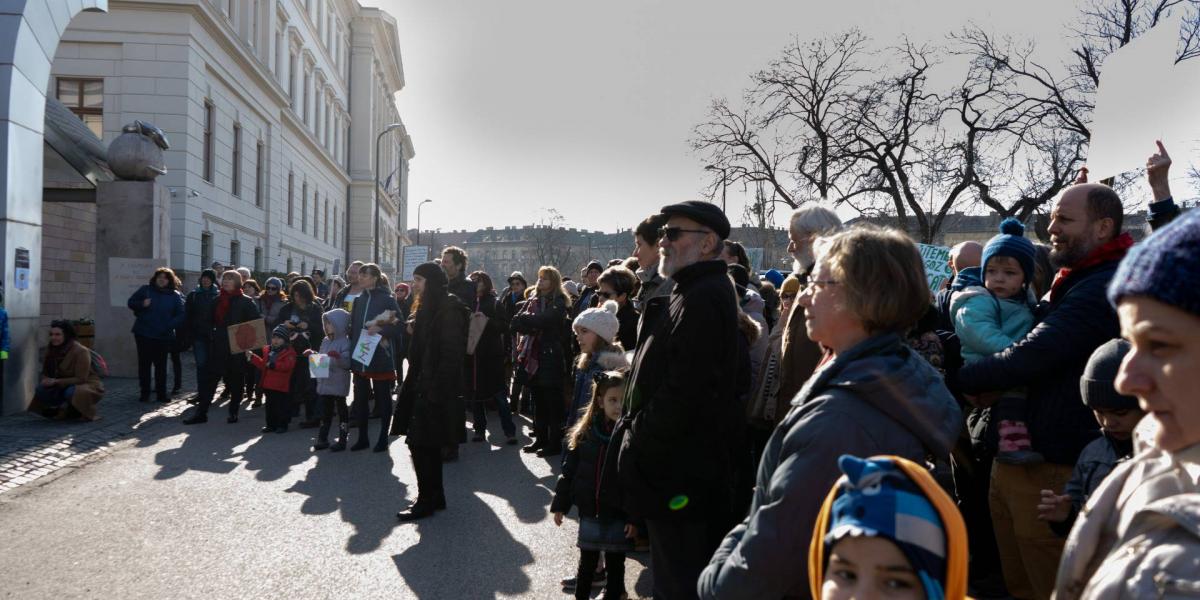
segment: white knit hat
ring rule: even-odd
[[[577,330],[581,327],[592,331],[609,343],[613,343],[618,333],[620,325],[616,315],[620,307],[614,300],[607,300],[602,306],[585,310],[574,320],[573,327]]]

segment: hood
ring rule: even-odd
[[[328,320],[334,328],[333,340],[347,336],[351,317],[350,313],[341,308],[337,308],[324,313],[323,318]]]
[[[892,456],[875,456],[872,460],[889,461],[915,485],[933,507],[940,519],[945,538],[946,551],[943,595],[926,595],[930,598],[939,597],[949,600],[965,598],[967,593],[968,550],[967,533],[964,521],[955,503],[942,489],[930,473],[920,465],[900,457]],[[834,504],[849,476],[844,474],[834,485],[826,497],[816,522],[815,531],[810,543],[808,560],[810,589],[815,599],[821,597],[821,590],[828,561],[826,550],[826,536],[829,532],[833,516]],[[901,526],[901,517],[905,516],[904,522],[911,522],[911,517],[897,514],[897,528]],[[895,501],[898,508],[901,503],[898,497]]]
[[[992,296],[991,292],[981,285],[972,285],[955,290],[951,295],[950,308],[951,314],[956,313],[961,305],[969,299],[981,296]]]
[[[748,314],[764,314],[765,308],[765,300],[759,293],[753,290],[747,289],[740,302],[742,310]]]
[[[745,312],[738,312],[738,327],[740,332],[746,336],[749,345],[753,346],[763,333],[761,325],[757,322],[750,315]]]
[[[606,370],[614,370],[623,371],[628,369],[630,365],[629,360],[625,352],[619,351],[603,351],[596,355],[596,363]]]
[[[970,267],[965,269],[960,270],[955,278],[951,288],[954,291],[959,291],[971,286],[983,286],[983,279],[981,267]]]
[[[962,426],[961,410],[945,385],[942,376],[923,358],[910,348],[896,333],[886,333],[871,337],[843,353],[815,374],[793,401],[793,405],[807,401],[812,389],[836,388],[851,393],[893,419],[921,441],[929,451],[940,456],[949,455]]]

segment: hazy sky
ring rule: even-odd
[[[526,224],[539,220],[549,206],[559,209],[569,226],[610,231],[630,227],[666,203],[701,197],[706,181],[703,159],[691,153],[686,142],[714,97],[739,97],[751,73],[767,65],[795,35],[805,39],[857,25],[880,46],[890,45],[903,33],[916,40],[943,41],[946,33],[974,20],[997,32],[1032,37],[1047,49],[1062,45],[1063,24],[1078,13],[1068,0],[811,1],[623,0],[599,2],[568,0],[360,0],[386,9],[397,19],[407,85],[398,96],[399,109],[417,150],[410,181],[410,226],[416,227],[415,207],[425,197],[435,201],[423,209],[422,228],[443,230]],[[746,195],[739,186],[729,188],[729,216],[739,223]]]

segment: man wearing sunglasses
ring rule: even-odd
[[[661,273],[675,282],[670,295],[651,298],[645,304],[621,425],[628,430],[619,448],[618,471],[633,514],[644,517],[648,525],[654,573],[654,598],[696,598],[698,576],[733,521],[729,490],[732,484],[731,439],[742,429],[744,408],[737,405],[735,385],[738,360],[737,306],[733,285],[719,256],[731,228],[728,219],[714,204],[690,201],[664,207],[661,212],[666,221],[660,236]]]

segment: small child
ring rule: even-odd
[[[346,447],[348,432],[348,409],[346,399],[350,390],[350,362],[351,346],[347,335],[351,315],[343,309],[337,308],[324,313],[322,320],[325,336],[320,345],[319,353],[329,356],[329,377],[316,380],[316,389],[321,406],[321,422],[314,450],[329,448],[332,452],[343,451]],[[338,437],[331,448],[328,439],[335,407],[339,423]],[[310,349],[305,351],[305,357],[315,353]]]
[[[573,323],[573,329],[580,348],[580,353],[574,369],[574,385],[571,405],[565,420],[564,430],[570,431],[576,422],[592,402],[593,378],[602,371],[627,369],[629,365],[620,343],[617,339],[620,325],[617,315],[619,308],[615,301],[609,299],[602,306],[582,311]]]
[[[1115,388],[1115,381],[1120,365],[1131,346],[1124,340],[1114,339],[1100,346],[1091,356],[1080,381],[1081,392],[1084,404],[1091,409],[1101,429],[1102,436],[1088,444],[1082,451],[1062,496],[1051,490],[1042,490],[1038,511],[1038,518],[1049,523],[1052,530],[1062,538],[1068,535],[1079,513],[1091,495],[1119,463],[1131,457],[1134,452],[1133,431],[1146,412],[1141,410],[1135,397],[1120,395]]]
[[[968,550],[965,524],[955,504],[924,467],[900,457],[878,456],[866,459],[843,454],[837,462],[845,475],[836,483],[823,504],[809,550],[808,570],[811,597],[826,600],[876,597],[939,600],[962,600],[966,598]]]
[[[262,429],[263,433],[273,432],[282,434],[287,431],[291,416],[289,388],[292,373],[296,365],[296,354],[289,342],[290,331],[281,325],[274,329],[271,335],[270,345],[262,349],[261,355],[250,351],[245,352],[248,360],[261,371],[261,386],[266,396],[266,424]]]
[[[968,364],[1003,350],[1024,338],[1034,325],[1033,297],[1029,287],[1035,274],[1036,247],[1024,235],[1024,225],[1010,216],[1000,224],[1000,234],[989,240],[982,253],[981,264],[977,271],[973,268],[963,269],[958,276],[967,286],[951,296],[951,313],[961,346],[963,362]],[[1032,441],[1026,424],[1027,404],[1024,389],[1006,390],[991,410],[991,419],[998,424],[999,435],[997,461],[1008,464],[1035,464],[1045,459],[1032,449]],[[983,278],[981,287],[979,280],[980,273]]]
[[[591,401],[585,413],[571,431],[568,443],[568,452],[551,506],[555,524],[561,526],[564,516],[574,504],[579,510],[580,521],[577,545],[581,553],[574,590],[576,599],[590,598],[594,575],[602,552],[607,566],[607,583],[601,599],[625,599],[625,553],[633,550],[633,540],[639,530],[625,513],[615,465],[607,462],[610,446],[620,445],[620,436],[613,437],[616,421],[621,415],[625,376],[619,372],[609,371],[596,375]]]

